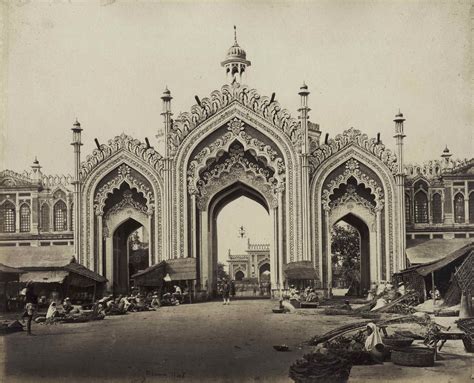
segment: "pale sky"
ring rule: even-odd
[[[394,148],[393,117],[400,107],[406,118],[406,160],[410,162],[438,158],[446,143],[456,158],[473,157],[473,125],[471,20],[474,16],[469,1],[395,1],[241,2],[170,2],[93,0],[87,1],[12,1],[1,3],[3,25],[1,51],[1,128],[0,167],[20,171],[28,168],[36,155],[47,174],[73,173],[73,154],[70,129],[76,116],[83,126],[83,158],[93,150],[95,136],[102,143],[123,132],[142,140],[146,137],[161,152],[161,145],[154,136],[162,129],[161,98],[163,89],[168,86],[173,95],[172,109],[176,116],[181,111],[189,111],[197,94],[201,99],[225,84],[225,74],[220,64],[233,41],[233,24],[237,25],[239,43],[253,64],[248,71],[247,84],[266,96],[276,91],[276,99],[296,117],[299,100],[298,89],[305,80],[311,92],[309,101],[311,121],[319,123],[323,132],[332,136],[352,126],[374,137],[379,131],[386,146]]]

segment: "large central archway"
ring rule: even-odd
[[[208,213],[208,218],[209,226],[208,230],[210,238],[208,246],[208,258],[205,253],[200,254],[201,274],[204,279],[208,275],[208,286],[215,295],[217,284],[218,240],[219,242],[218,233],[217,220],[220,212],[228,205],[239,198],[246,197],[256,202],[264,208],[269,215],[270,209],[268,202],[262,194],[254,188],[240,181],[237,181],[216,193],[212,198],[209,204]],[[270,255],[270,259],[275,260],[274,246],[271,246]],[[277,280],[276,273],[273,276],[273,283]],[[275,243],[275,238],[272,238],[271,242]],[[278,265],[275,265],[275,271],[277,271]]]

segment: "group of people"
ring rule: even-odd
[[[24,290],[25,300],[25,306],[22,319],[26,321],[27,335],[32,335],[31,326],[33,319],[38,323],[43,323],[50,324],[58,322],[73,322],[103,319],[107,315],[121,315],[129,312],[152,311],[156,310],[162,306],[174,306],[183,303],[186,293],[183,294],[182,290],[179,285],[174,285],[172,292],[166,292],[160,300],[160,292],[156,291],[150,292],[146,295],[136,290],[129,295],[120,295],[116,297],[109,295],[94,302],[87,310],[82,306],[73,305],[70,298],[66,297],[62,302],[54,298],[49,304],[45,315],[37,315],[39,301],[38,296],[35,296],[33,283],[29,282]]]
[[[297,290],[295,286],[291,284],[289,291],[289,299],[292,300],[296,300],[300,302],[318,302],[319,298],[317,294],[313,288],[309,286],[307,287],[302,291]]]

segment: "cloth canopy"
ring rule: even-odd
[[[49,271],[29,271],[25,273],[20,276],[20,282],[28,282],[30,281],[36,283],[63,283],[64,279],[68,276],[68,272],[64,270],[51,270]]]
[[[407,240],[407,246],[406,253],[411,265],[424,264],[440,260],[445,258],[449,254],[464,247],[465,246],[474,243],[473,238],[457,238],[453,239],[412,240]]]
[[[292,280],[317,280],[318,276],[316,271],[313,266],[312,262],[308,261],[298,261],[296,262],[292,262],[285,265],[283,269],[285,275],[287,279]]]

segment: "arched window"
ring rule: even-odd
[[[20,232],[28,232],[31,230],[31,226],[30,222],[31,218],[31,211],[29,206],[25,203],[21,205],[20,210]]]
[[[65,203],[61,200],[54,205],[54,230],[57,231],[63,231],[67,230],[67,208]]]
[[[458,223],[464,223],[465,221],[464,196],[460,193],[459,193],[455,195],[454,200],[454,214],[455,222]]]
[[[474,223],[474,192],[471,192],[469,196],[469,221],[470,223]]]
[[[433,195],[432,206],[433,223],[442,223],[443,219],[442,218],[442,203],[441,194],[437,193]]]
[[[41,207],[41,230],[44,231],[49,231],[50,229],[50,208],[48,204],[46,203],[44,203]]]
[[[408,194],[405,194],[405,216],[406,222],[407,224],[411,223],[411,202],[410,198]]]
[[[0,228],[1,232],[6,233],[11,233],[15,232],[15,206],[11,201],[7,201],[0,206]]]
[[[415,196],[415,204],[414,208],[415,212],[415,223],[428,223],[428,202],[427,197],[425,193],[421,191],[419,191]]]

